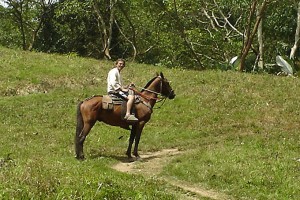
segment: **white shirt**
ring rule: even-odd
[[[112,69],[111,69],[108,74],[107,81],[107,90],[108,94],[110,92],[116,92],[120,90],[122,86],[122,79],[119,71],[116,67]]]

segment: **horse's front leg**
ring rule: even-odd
[[[144,122],[139,122],[139,124],[137,125],[135,137],[135,144],[133,154],[136,158],[137,160],[141,160],[141,159],[138,153],[138,147],[142,131],[145,124]]]
[[[129,140],[129,144],[127,149],[126,154],[127,155],[130,162],[133,162],[134,161],[131,155],[131,153],[132,145],[136,136],[136,125],[133,125],[132,127],[130,136]]]

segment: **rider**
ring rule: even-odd
[[[130,87],[126,87],[122,86],[122,79],[120,74],[121,70],[125,67],[125,60],[123,59],[118,59],[115,63],[115,67],[109,71],[107,79],[107,91],[109,95],[115,95],[122,98],[123,99],[127,100],[127,108],[126,113],[124,119],[127,121],[132,122],[136,122],[139,120],[132,114],[131,113],[131,109],[134,102],[134,92]]]

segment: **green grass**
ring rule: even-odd
[[[151,120],[144,129],[140,144],[140,152],[153,151],[175,147],[185,151],[166,166],[160,176],[189,182],[221,193],[225,193],[233,199],[297,199],[300,195],[300,138],[299,134],[300,110],[300,82],[297,78],[247,74],[229,71],[199,71],[165,68],[161,66],[143,65],[129,62],[123,73],[124,79],[128,79],[142,87],[154,76],[155,72],[163,71],[166,77],[171,81],[177,95],[175,99],[167,102],[159,109],[155,109]],[[131,175],[118,172],[110,168],[125,153],[129,133],[124,130],[98,123],[91,132],[85,143],[86,161],[80,162],[74,159],[74,143],[76,105],[79,101],[96,94],[104,94],[106,89],[106,76],[113,63],[77,57],[17,51],[0,47],[0,68],[2,74],[0,80],[0,128],[1,132],[0,149],[0,199],[161,199],[179,199],[175,192],[170,192],[169,185],[154,178],[147,179],[139,175]],[[117,139],[124,134],[123,139]]]

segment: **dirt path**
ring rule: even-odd
[[[132,163],[124,162],[120,162],[113,166],[112,168],[118,171],[125,172],[123,173],[141,174],[147,178],[154,177],[158,179],[162,180],[175,187],[180,189],[182,192],[176,191],[176,192],[180,197],[182,199],[188,199],[192,200],[199,199],[202,197],[204,197],[216,200],[222,200],[231,199],[224,194],[221,194],[211,190],[207,190],[196,185],[195,185],[181,181],[171,179],[163,177],[157,177],[160,173],[165,165],[173,159],[178,155],[184,153],[177,150],[179,149],[164,149],[164,150],[156,152],[142,154],[141,156],[143,160],[142,162],[130,162]]]

